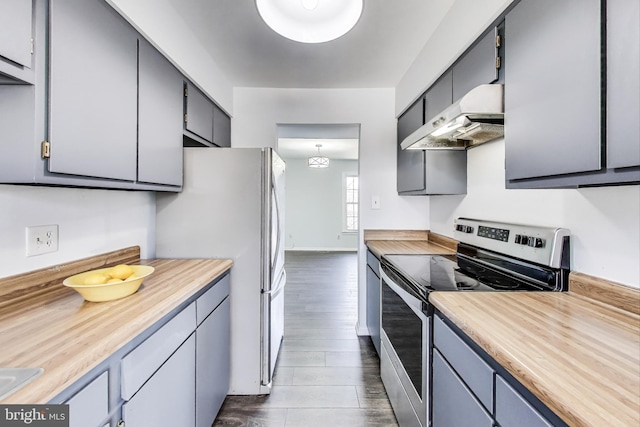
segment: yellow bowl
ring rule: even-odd
[[[112,267],[98,269],[77,274],[68,278],[63,281],[63,285],[72,288],[82,295],[86,301],[97,302],[110,301],[126,297],[134,293],[138,290],[144,279],[154,271],[154,267],[143,265],[129,265],[134,271],[135,278],[116,283],[111,283],[91,285],[84,285],[85,278],[94,274],[107,273]]]

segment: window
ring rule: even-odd
[[[345,231],[350,232],[354,232],[358,231],[358,202],[359,184],[357,175],[345,175],[344,180],[344,203],[345,207],[344,211],[345,215],[344,217]]]

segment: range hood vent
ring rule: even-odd
[[[420,149],[427,150],[446,149],[461,150],[504,136],[504,107],[503,96],[504,88],[502,84],[484,84],[474,88],[452,105],[436,116],[407,137],[401,144],[401,149]]]

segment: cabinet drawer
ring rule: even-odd
[[[473,426],[484,427],[490,427],[494,425],[492,419],[461,380],[437,351],[433,351],[433,408],[432,423],[433,427]],[[528,424],[519,424],[523,426]]]
[[[551,427],[554,425],[549,422],[501,377],[497,374],[496,379],[496,419],[502,427],[515,427],[519,426],[536,427]]]
[[[197,325],[200,325],[205,319],[230,293],[230,276],[227,275],[219,281],[210,289],[197,299],[196,304],[196,313]]]
[[[494,372],[492,368],[485,362],[452,330],[437,316],[435,316],[434,325],[434,344],[438,349],[442,355],[458,374],[485,407],[492,411],[493,405],[493,378]]]
[[[65,403],[69,404],[69,414],[70,418],[69,423],[69,427],[94,427],[99,425],[99,423],[104,421],[108,414],[108,372],[104,372],[86,386]]]
[[[370,251],[367,251],[367,262],[368,266],[372,269],[375,274],[379,277],[380,273],[379,272],[380,262],[376,256]]]
[[[128,401],[151,376],[189,336],[196,328],[196,310],[195,303],[192,303],[165,325],[127,355],[123,359],[121,363],[121,395],[124,400]]]

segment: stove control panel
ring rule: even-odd
[[[569,229],[525,225],[521,224],[493,222],[468,218],[458,218],[454,225],[454,238],[460,242],[525,260],[553,267],[559,267],[564,247],[565,238],[570,235]]]
[[[545,246],[545,239],[537,237],[529,236],[518,234],[515,235],[514,243],[522,245],[525,245],[536,248],[541,248]]]

